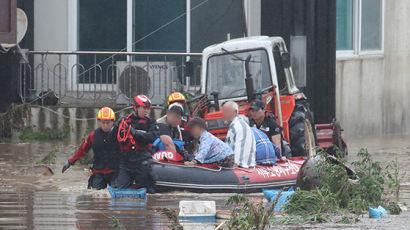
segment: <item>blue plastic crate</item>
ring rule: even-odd
[[[283,206],[287,203],[288,199],[292,194],[293,196],[294,190],[292,186],[288,191],[282,191],[274,210],[277,212],[281,210]],[[269,201],[274,201],[276,198],[280,190],[278,189],[263,189],[263,194],[264,192],[265,198]]]
[[[120,198],[146,198],[146,190],[145,188],[137,189],[119,189],[109,186],[108,189],[110,194],[113,199]]]

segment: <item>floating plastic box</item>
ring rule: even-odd
[[[137,189],[119,189],[109,186],[108,189],[110,194],[113,199],[122,198],[146,198],[146,190],[145,188]]]

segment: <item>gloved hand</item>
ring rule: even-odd
[[[63,166],[62,171],[63,174],[70,166],[71,168],[71,165],[74,165],[69,161],[67,161],[67,163]]]
[[[135,138],[133,139],[139,140],[143,139],[144,134],[145,136],[146,131],[134,129],[130,126],[129,128],[131,129],[130,134]]]

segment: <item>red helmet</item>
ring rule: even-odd
[[[134,97],[133,105],[136,106],[141,106],[147,108],[151,108],[151,102],[149,98],[146,96],[141,94]]]

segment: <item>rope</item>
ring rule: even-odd
[[[196,165],[192,166],[182,165],[178,165],[176,166],[184,167],[195,168],[199,168],[211,171],[218,172],[223,170],[221,169],[229,169],[231,170],[236,169],[249,173],[253,173],[256,169],[256,167],[254,167],[250,170],[243,168],[238,167],[236,168],[231,168],[218,166],[218,169],[214,169],[200,166]],[[170,164],[158,161],[154,161],[160,164],[168,165],[172,165],[174,164]]]
[[[304,163],[300,163],[292,160],[287,159],[289,160],[287,161],[295,164],[302,165]]]
[[[204,169],[210,171],[218,172],[223,171],[221,170],[225,167],[220,167],[219,165],[218,169],[207,168],[205,167],[195,165],[193,166],[189,166],[182,164],[183,165],[168,164],[170,163],[161,162],[157,160],[155,160],[156,163],[166,165],[173,165],[181,167],[194,168],[199,168]]]

